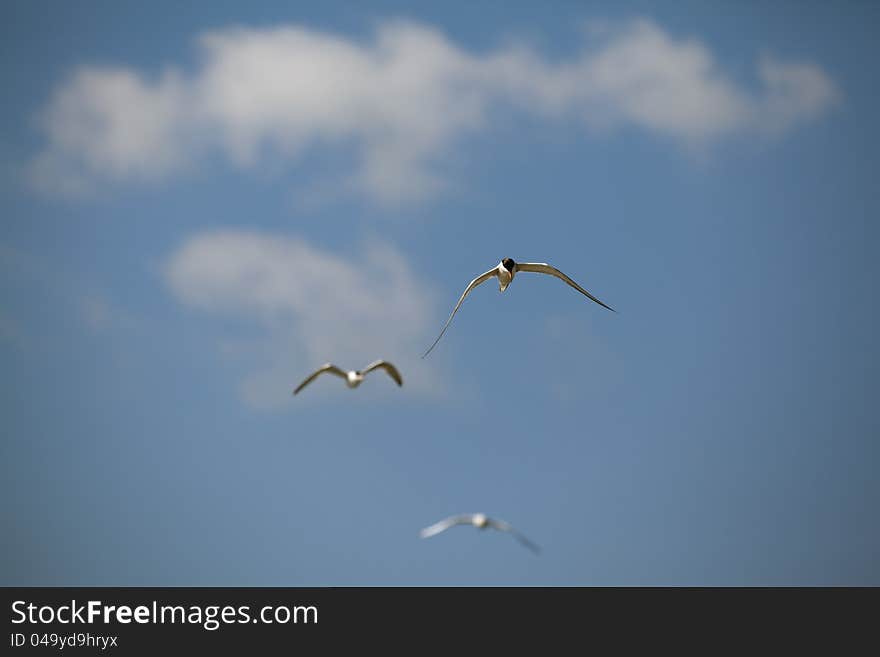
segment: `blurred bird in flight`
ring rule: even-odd
[[[377,369],[384,369],[393,380],[400,386],[402,386],[402,378],[399,372],[393,364],[384,360],[377,360],[362,370],[345,371],[330,363],[328,363],[319,368],[304,380],[293,392],[294,396],[298,393],[316,378],[322,374],[326,373],[330,373],[344,379],[349,388],[357,388],[363,381],[366,374]]]
[[[509,533],[513,536],[523,545],[538,555],[540,548],[515,529],[508,523],[502,520],[492,519],[481,513],[474,513],[451,516],[419,531],[420,538],[428,538],[457,525],[471,525],[479,529],[490,528]]]

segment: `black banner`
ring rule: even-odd
[[[354,646],[369,647],[408,646],[412,651],[442,646],[484,645],[513,647],[530,637],[557,647],[573,640],[585,646],[603,636],[618,648],[648,639],[662,643],[688,641],[710,629],[717,641],[740,643],[752,636],[802,639],[833,626],[848,639],[873,626],[878,595],[876,589],[745,589],[423,588],[9,588],[3,589],[5,629],[3,654],[18,655],[54,651],[60,654],[156,654],[160,651],[290,649]]]

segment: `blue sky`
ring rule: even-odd
[[[0,362],[2,583],[8,585],[666,585],[880,584],[877,380],[878,98],[874,83],[876,6],[814,3],[474,3],[204,3],[16,2],[3,2],[0,68],[5,91],[0,126]],[[522,274],[503,295],[490,283],[471,293],[433,354],[421,360],[468,280],[506,258],[551,262],[621,312],[612,315],[551,278]],[[422,541],[416,532],[447,515],[476,510],[508,520],[544,548],[537,558],[504,535],[462,528]],[[335,379],[320,379],[294,399],[289,391],[325,360],[353,370],[381,356],[400,365],[405,386],[376,375],[352,392]]]

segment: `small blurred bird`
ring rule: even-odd
[[[324,373],[330,373],[345,379],[349,388],[357,388],[363,381],[366,374],[377,369],[384,369],[395,382],[402,387],[402,378],[399,372],[393,364],[384,360],[377,360],[369,365],[363,370],[345,371],[330,363],[328,363],[319,368],[303,381],[293,392],[294,396],[298,393],[307,385],[320,375]]]
[[[513,536],[523,545],[537,554],[540,553],[540,548],[515,529],[508,523],[502,520],[492,519],[481,513],[454,515],[421,530],[419,534],[421,538],[428,538],[457,525],[471,525],[480,529],[490,528],[509,533]]]

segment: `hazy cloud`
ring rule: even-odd
[[[23,338],[24,332],[18,322],[4,312],[0,310],[0,343],[8,343],[15,344],[20,342]]]
[[[182,245],[168,260],[165,271],[167,281],[178,300],[196,309],[253,320],[265,336],[251,345],[223,342],[222,351],[239,351],[254,362],[241,388],[245,400],[258,407],[289,403],[292,386],[313,368],[330,360],[347,369],[357,369],[380,357],[396,362],[405,376],[405,393],[426,394],[437,390],[438,381],[429,367],[419,359],[432,317],[426,295],[430,293],[414,274],[407,260],[392,246],[379,242],[368,243],[348,259],[329,253],[299,238],[253,232],[224,230],[198,234]]]
[[[54,94],[40,117],[47,145],[31,164],[31,180],[45,190],[63,193],[87,192],[98,183],[128,180],[154,180],[200,164],[208,155],[223,154],[237,167],[257,167],[268,153],[295,162],[309,149],[334,147],[352,155],[347,181],[374,200],[393,203],[421,199],[443,189],[442,160],[465,137],[487,126],[494,111],[509,108],[554,120],[570,120],[601,128],[631,127],[689,142],[710,140],[734,134],[781,133],[824,113],[838,97],[833,83],[817,65],[786,62],[764,57],[759,61],[754,84],[743,86],[725,75],[708,47],[696,39],[674,37],[649,20],[637,20],[585,34],[583,47],[568,58],[548,59],[530,47],[515,44],[490,52],[471,52],[429,26],[399,21],[385,21],[368,41],[293,26],[262,29],[228,29],[209,32],[198,38],[198,62],[191,72],[175,66],[155,77],[124,68],[75,71]]]

